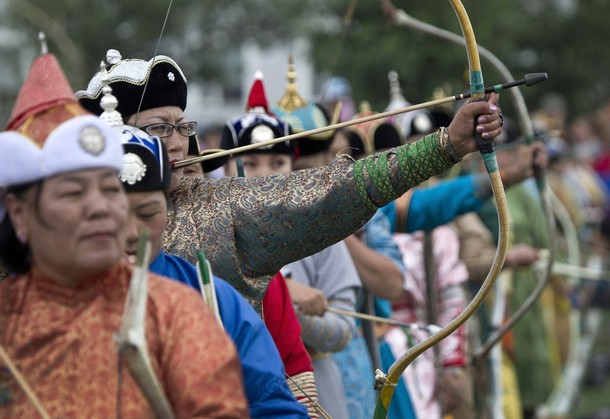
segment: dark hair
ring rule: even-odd
[[[9,216],[6,214],[0,225],[0,261],[7,270],[11,273],[24,273],[30,270],[31,266],[31,253],[28,245],[19,241]],[[38,206],[41,190],[42,181],[35,182],[11,187],[8,188],[7,193],[14,194],[17,198],[22,199],[26,192],[32,187],[36,187],[35,205]]]

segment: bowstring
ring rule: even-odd
[[[332,419],[329,413],[321,406],[317,400],[312,399],[312,397],[287,373],[284,374],[298,390],[303,393],[304,396],[310,401],[313,408],[321,415],[326,419]]]
[[[169,0],[168,6],[161,30],[153,55],[153,60],[150,68],[154,67],[157,56],[159,46],[163,36],[171,9],[173,4],[173,0]],[[134,124],[132,125],[137,126],[137,122],[138,116],[140,111],[150,78],[147,77],[139,103],[137,109]]]
[[[342,52],[345,41],[349,29],[353,20],[354,12],[355,14],[357,0],[350,0],[347,8],[342,20],[343,21],[342,28],[339,40],[335,47],[335,51],[333,55],[334,59],[330,68],[331,69],[327,80],[330,80],[335,74],[339,65]],[[323,103],[326,98],[326,94],[330,85],[328,82],[322,92],[319,102]]]

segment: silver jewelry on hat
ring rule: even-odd
[[[111,65],[113,65],[119,63],[122,59],[122,57],[119,51],[115,49],[109,49],[107,52],[106,57],[106,61]]]
[[[118,100],[112,93],[112,89],[109,84],[109,77],[105,62],[101,60],[100,67],[100,71],[102,75],[101,80],[103,85],[102,90],[103,95],[100,101],[100,106],[104,110],[100,116],[100,118],[111,126],[116,127],[123,125],[123,119],[121,114],[116,109],[118,105]],[[111,51],[119,52],[115,50],[108,50]]]
[[[275,136],[272,129],[265,125],[259,125],[252,129],[251,136],[251,143],[256,144],[264,142],[275,138]],[[260,148],[270,148],[274,145],[270,145]]]
[[[121,171],[119,175],[121,182],[131,185],[141,181],[144,177],[146,175],[147,167],[143,162],[141,158],[137,154],[131,153],[126,153],[123,158],[123,165]]]
[[[104,151],[106,144],[104,137],[101,132],[97,127],[93,126],[85,126],[80,133],[78,142],[82,149],[86,152],[95,156],[100,155]]]

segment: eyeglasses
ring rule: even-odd
[[[197,122],[185,122],[178,125],[177,126],[169,123],[164,123],[152,124],[144,126],[139,128],[147,133],[152,136],[156,136],[160,138],[163,138],[171,136],[175,128],[176,128],[181,135],[187,137],[197,134]]]

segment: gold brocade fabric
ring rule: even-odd
[[[196,263],[198,247],[203,246],[215,274],[231,283],[260,313],[262,300],[271,279],[286,264],[316,253],[343,239],[363,226],[375,212],[376,208],[387,204],[424,180],[449,168],[453,162],[441,147],[437,134],[430,134],[419,141],[381,155],[370,156],[356,162],[344,155],[337,158],[331,165],[294,172],[287,176],[277,175],[263,178],[183,179],[171,196],[173,204],[169,214],[163,250]]]
[[[130,267],[120,263],[107,275],[81,284],[75,288],[68,288],[33,271],[26,275],[0,281],[0,334],[2,344],[52,418],[104,418],[117,417],[118,358],[113,336],[119,327],[131,272]],[[196,292],[177,282],[150,275],[146,324],[147,343],[153,367],[178,417],[218,417],[245,418],[248,412],[237,354],[229,338],[221,331],[213,315]],[[127,369],[123,368],[120,412],[123,418],[153,418],[153,413]],[[32,405],[13,379],[8,380],[9,401],[0,406],[0,418],[23,418],[38,417]]]
[[[284,265],[314,253],[345,237],[358,228],[372,215],[373,211],[362,205],[353,183],[348,159],[344,158],[341,163],[322,168],[294,172],[287,176],[274,176],[263,178],[223,178],[218,180],[183,178],[178,188],[171,193],[174,208],[170,208],[164,243],[164,251],[195,262],[198,248],[202,245],[211,264],[213,273],[229,282],[260,312],[260,305],[270,280]]]

